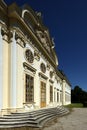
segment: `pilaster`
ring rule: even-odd
[[[17,87],[17,81],[16,77],[17,71],[16,64],[17,66],[17,50],[16,43],[15,34],[15,30],[12,31],[12,36],[10,46],[10,54],[11,58],[10,56],[11,71],[10,75],[11,81],[10,79],[11,83],[10,81],[11,88],[10,86],[11,90],[10,91],[11,96],[10,94],[10,101],[11,99],[10,103],[10,107],[14,107],[12,108],[16,107],[16,101],[17,101],[16,97],[17,89],[16,91]]]
[[[3,100],[3,44],[1,31],[2,29],[1,24],[0,26],[0,109],[2,109],[3,103],[2,98]]]
[[[38,73],[36,72],[34,80],[34,99],[35,105],[39,107],[39,94],[40,90],[39,81]]]
[[[67,81],[63,80],[62,91],[62,99],[63,97],[62,102],[63,104],[61,105],[65,105],[65,90],[66,82]]]
[[[50,98],[49,100],[50,94],[50,88],[49,83],[49,79],[47,79],[46,90],[46,103],[48,107],[50,100]]]
[[[40,89],[41,85],[40,87],[41,82],[40,84],[40,78],[38,74],[39,72],[39,61],[37,55],[37,51],[35,55],[35,53],[34,51],[34,59],[35,57],[34,64],[35,69],[37,67],[36,73],[34,79],[34,101],[37,109],[38,108],[40,107]]]
[[[55,87],[55,102],[57,102],[57,89]]]
[[[54,85],[53,87],[53,104],[54,102]]]
[[[10,91],[9,82],[9,77],[10,79],[9,74],[9,49],[8,38],[8,34],[7,29],[3,27],[2,30],[2,35],[3,49],[3,82],[4,80],[3,85],[3,109],[7,109],[9,106],[9,98],[10,100],[9,95],[9,89]]]
[[[60,104],[60,90],[58,91],[59,97],[59,106]]]

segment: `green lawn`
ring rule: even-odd
[[[73,103],[69,105],[66,105],[66,107],[71,108],[82,108],[83,106],[83,104],[81,103]]]

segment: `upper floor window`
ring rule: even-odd
[[[54,77],[53,76],[53,72],[51,70],[50,72],[50,78]]]

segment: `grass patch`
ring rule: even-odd
[[[64,107],[71,108],[83,108],[83,104],[81,103],[73,103],[68,105],[67,105]]]

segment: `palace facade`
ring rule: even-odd
[[[58,60],[54,47],[54,42],[50,36],[50,34],[48,28],[44,26],[41,18],[41,14],[39,12],[35,12],[27,5],[25,5],[21,8],[19,7],[14,3],[8,6],[7,6],[3,0],[1,0],[0,7],[0,112],[4,114],[8,112],[17,111],[24,111],[34,109],[38,109],[44,107],[51,107],[59,105],[63,105],[70,104],[71,102],[71,86],[66,76],[57,69],[58,67]]]

